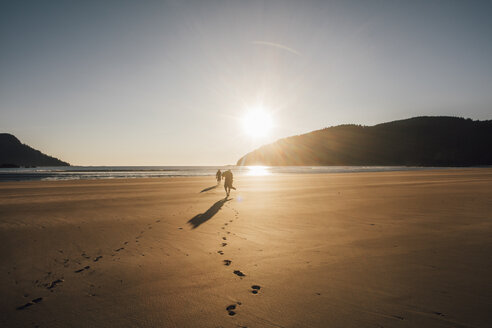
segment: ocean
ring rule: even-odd
[[[71,166],[69,167],[48,167],[26,168],[0,168],[0,182],[10,181],[43,180],[78,180],[101,179],[138,178],[152,178],[175,177],[198,176],[215,176],[218,169],[224,170],[231,169],[235,175],[257,176],[291,174],[305,174],[365,172],[402,171],[432,169],[428,167],[380,166],[286,166],[280,167],[258,166]]]

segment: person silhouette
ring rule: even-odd
[[[232,189],[236,190],[236,188],[232,186],[233,182],[233,175],[230,169],[222,173],[222,178],[223,176],[225,180],[224,183],[224,188],[226,192],[226,197],[228,197],[230,193],[230,189]]]
[[[222,177],[222,173],[220,169],[219,169],[216,174],[217,184],[220,184]]]

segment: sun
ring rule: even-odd
[[[242,120],[241,119],[244,132],[248,135],[255,138],[263,137],[269,134],[273,126],[272,122],[272,118],[269,112],[260,107],[256,108],[253,108],[249,110],[243,115]]]

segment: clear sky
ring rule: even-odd
[[[492,1],[369,1],[86,1],[0,1],[0,132],[11,132],[24,142],[49,154],[76,165],[218,165],[235,163],[241,156],[262,144],[284,137],[344,123],[371,124],[422,115],[448,115],[469,117],[473,119],[492,119]],[[252,138],[244,133],[240,119],[249,107],[261,106],[272,115],[273,129],[263,138]]]

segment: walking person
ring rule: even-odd
[[[217,184],[220,184],[222,177],[222,173],[220,169],[219,169],[216,174]]]
[[[230,189],[232,189],[236,190],[236,188],[232,186],[233,182],[233,175],[230,169],[223,173],[222,174],[222,178],[223,176],[225,180],[224,183],[224,188],[226,192],[226,197],[228,197],[230,193]]]

